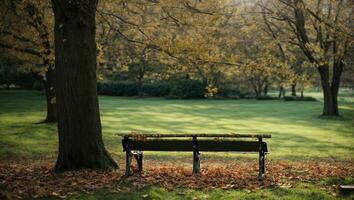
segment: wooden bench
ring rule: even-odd
[[[128,176],[130,175],[131,160],[133,156],[136,159],[139,171],[142,171],[143,167],[143,151],[189,151],[193,152],[193,173],[200,173],[200,152],[259,152],[259,174],[258,176],[259,180],[263,180],[265,172],[265,154],[268,153],[267,143],[262,140],[264,138],[271,138],[271,135],[257,134],[137,134],[131,133],[129,134],[119,134],[117,135],[123,137],[122,141],[123,149],[126,153],[126,168],[125,175]],[[246,138],[246,140],[235,140],[235,138]]]

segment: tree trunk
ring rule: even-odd
[[[256,98],[260,97],[262,95],[263,87],[263,83],[262,85],[261,80],[257,79],[257,80],[253,80],[252,82],[254,81],[254,83],[252,83],[252,84],[254,91],[256,95]]]
[[[143,97],[143,93],[142,89],[143,87],[143,83],[142,78],[139,78],[137,81],[137,88],[138,96],[139,98]]]
[[[291,93],[292,91],[291,95],[293,96],[296,96],[296,83],[292,83],[294,84],[291,84]]]
[[[103,169],[116,168],[117,165],[106,150],[102,138],[101,126],[97,93],[96,84],[96,54],[95,31],[95,15],[97,4],[97,0],[52,0],[53,8],[55,16],[55,45],[56,89],[58,114],[59,153],[55,167],[55,172],[61,172],[69,170],[76,170],[85,168],[92,169]]]
[[[266,82],[264,87],[264,91],[262,92],[264,92],[264,96],[267,96],[268,94],[268,82]]]
[[[327,116],[338,116],[339,114],[338,109],[338,105],[336,100],[336,96],[332,93],[330,84],[328,83],[323,83],[323,79],[322,81],[322,85],[324,100],[324,104],[323,111],[322,115]]]
[[[138,96],[139,98],[143,97],[143,90],[142,92],[143,86],[143,81],[146,71],[147,66],[148,64],[146,60],[144,59],[143,58],[139,64],[139,71],[137,77],[136,76],[137,82],[137,88]]]
[[[255,91],[256,97],[257,99],[260,95],[260,91],[259,93],[256,89]]]
[[[254,86],[253,89],[255,93],[257,99],[260,95],[262,93],[258,90],[257,86],[253,85]]]
[[[51,67],[49,67],[46,73],[46,80],[44,81],[44,85],[46,97],[47,112],[46,119],[43,121],[47,123],[57,122],[57,110],[56,103],[55,84],[55,73],[53,68]]]
[[[282,96],[284,99],[285,95],[285,90],[283,86],[281,86],[279,87],[279,91],[278,98],[280,99]]]
[[[265,85],[263,93],[264,93],[264,96],[267,96],[268,94],[268,85]]]
[[[337,100],[339,87],[339,82],[342,69],[337,69],[340,67],[338,66],[334,66],[333,69],[333,76],[332,85],[330,82],[329,69],[329,65],[324,65],[326,66],[321,66],[318,68],[319,74],[320,72],[322,91],[323,89],[324,104],[322,116],[339,116],[338,104]]]

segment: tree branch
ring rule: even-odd
[[[42,57],[42,54],[41,53],[37,51],[32,49],[26,48],[17,47],[3,43],[0,42],[0,47],[3,48],[13,50],[18,52],[30,54],[36,56],[40,58]]]

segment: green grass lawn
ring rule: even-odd
[[[151,131],[165,133],[228,133],[232,132],[243,133],[267,133],[272,134],[272,138],[268,140],[271,153],[269,157],[273,159],[287,159],[292,160],[297,159],[352,160],[354,149],[353,131],[354,95],[347,92],[339,97],[341,118],[327,119],[319,117],[322,109],[322,102],[288,102],[280,100],[170,100],[155,98],[143,99],[101,96],[100,103],[101,117],[105,144],[111,153],[118,159],[123,156],[120,139],[114,133],[121,132],[140,131],[147,132]],[[45,118],[45,104],[43,92],[37,91],[7,90],[0,90],[0,160],[5,158],[55,156],[57,148],[56,124],[35,124]],[[155,157],[165,157],[171,153],[148,153]],[[209,153],[205,156],[224,156],[225,154]],[[320,93],[315,92],[311,95],[319,97]],[[174,153],[178,156],[184,156],[189,154]],[[237,156],[237,154],[230,153],[226,156]]]
[[[343,92],[339,98],[341,118],[320,118],[322,107],[321,96],[319,92],[307,93],[318,98],[319,102],[288,102],[280,100],[171,100],[156,98],[143,99],[101,96],[100,101],[101,118],[103,127],[103,135],[106,146],[116,160],[122,163],[124,155],[121,146],[121,138],[117,137],[114,133],[136,131],[170,133],[263,133],[272,134],[272,138],[268,140],[270,151],[268,159],[277,159],[293,161],[310,160],[353,162],[354,142],[353,138],[354,94],[350,91]],[[56,124],[35,124],[45,118],[45,100],[43,92],[37,91],[9,90],[0,90],[0,162],[22,159],[43,159],[54,163],[57,150],[57,139]],[[328,199],[344,198],[352,199],[354,195],[346,196],[333,196],[330,190],[323,189],[334,184],[338,185],[344,182],[335,178],[317,183],[300,183],[295,187],[290,189],[278,187],[252,191],[243,189],[226,191],[219,189],[208,189],[204,191],[182,188],[177,188],[170,192],[160,186],[125,191],[120,188],[125,186],[119,185],[117,190],[103,189],[88,194],[83,193],[69,197],[73,199],[216,199]],[[172,153],[148,152],[145,157],[150,162],[157,162],[180,160],[190,163],[191,153]],[[256,155],[241,154],[206,153],[203,157],[228,160],[232,158],[255,158]],[[353,179],[349,177],[349,184],[353,184]]]

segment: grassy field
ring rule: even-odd
[[[104,139],[108,149],[118,158],[122,156],[120,139],[114,133],[136,131],[155,131],[163,133],[228,133],[232,132],[243,133],[267,133],[272,134],[272,139],[268,140],[271,152],[269,157],[273,159],[314,159],[349,160],[353,159],[354,145],[353,132],[354,97],[347,92],[340,97],[340,112],[343,117],[326,119],[320,117],[322,102],[288,102],[277,100],[180,100],[121,98],[117,97],[100,96],[100,105]],[[0,159],[22,157],[37,157],[55,155],[57,147],[56,124],[35,124],[45,118],[45,105],[43,93],[38,91],[1,90],[0,95]],[[170,155],[165,153],[150,153],[155,157]],[[231,153],[226,156],[235,156],[240,155]],[[221,154],[206,154],[218,157]],[[312,93],[314,97],[319,93]]]
[[[353,162],[354,142],[353,138],[354,96],[353,91],[343,91],[339,98],[341,118],[326,118],[320,117],[322,108],[321,93],[313,92],[306,94],[319,98],[318,102],[288,102],[280,100],[171,100],[156,98],[141,99],[103,96],[99,97],[104,140],[107,148],[117,161],[122,162],[124,156],[121,147],[121,138],[117,137],[114,133],[136,131],[170,133],[263,133],[272,134],[272,138],[268,140],[271,153],[269,154],[268,159],[293,161],[310,160]],[[54,162],[57,150],[57,139],[56,124],[35,124],[45,118],[45,101],[43,92],[37,91],[9,90],[0,90],[0,162],[23,159],[45,159]],[[225,191],[216,189],[202,192],[185,189],[177,189],[171,192],[159,187],[154,187],[132,192],[114,192],[107,190],[99,190],[92,194],[81,194],[71,198],[98,199],[140,199],[147,194],[147,199],[192,199],[196,197],[200,199],[253,199],[257,198],[270,199],[327,199],[340,198],[332,196],[329,192],[319,188],[318,184],[299,183],[297,187],[291,189],[273,188],[251,192],[247,190],[239,190]],[[190,161],[190,153],[171,153],[149,152],[145,158],[150,162],[167,160],[172,161],[178,159]],[[257,155],[208,153],[203,155],[204,158],[209,158],[233,160],[229,158],[255,158]],[[324,185],[332,185],[331,181]]]

